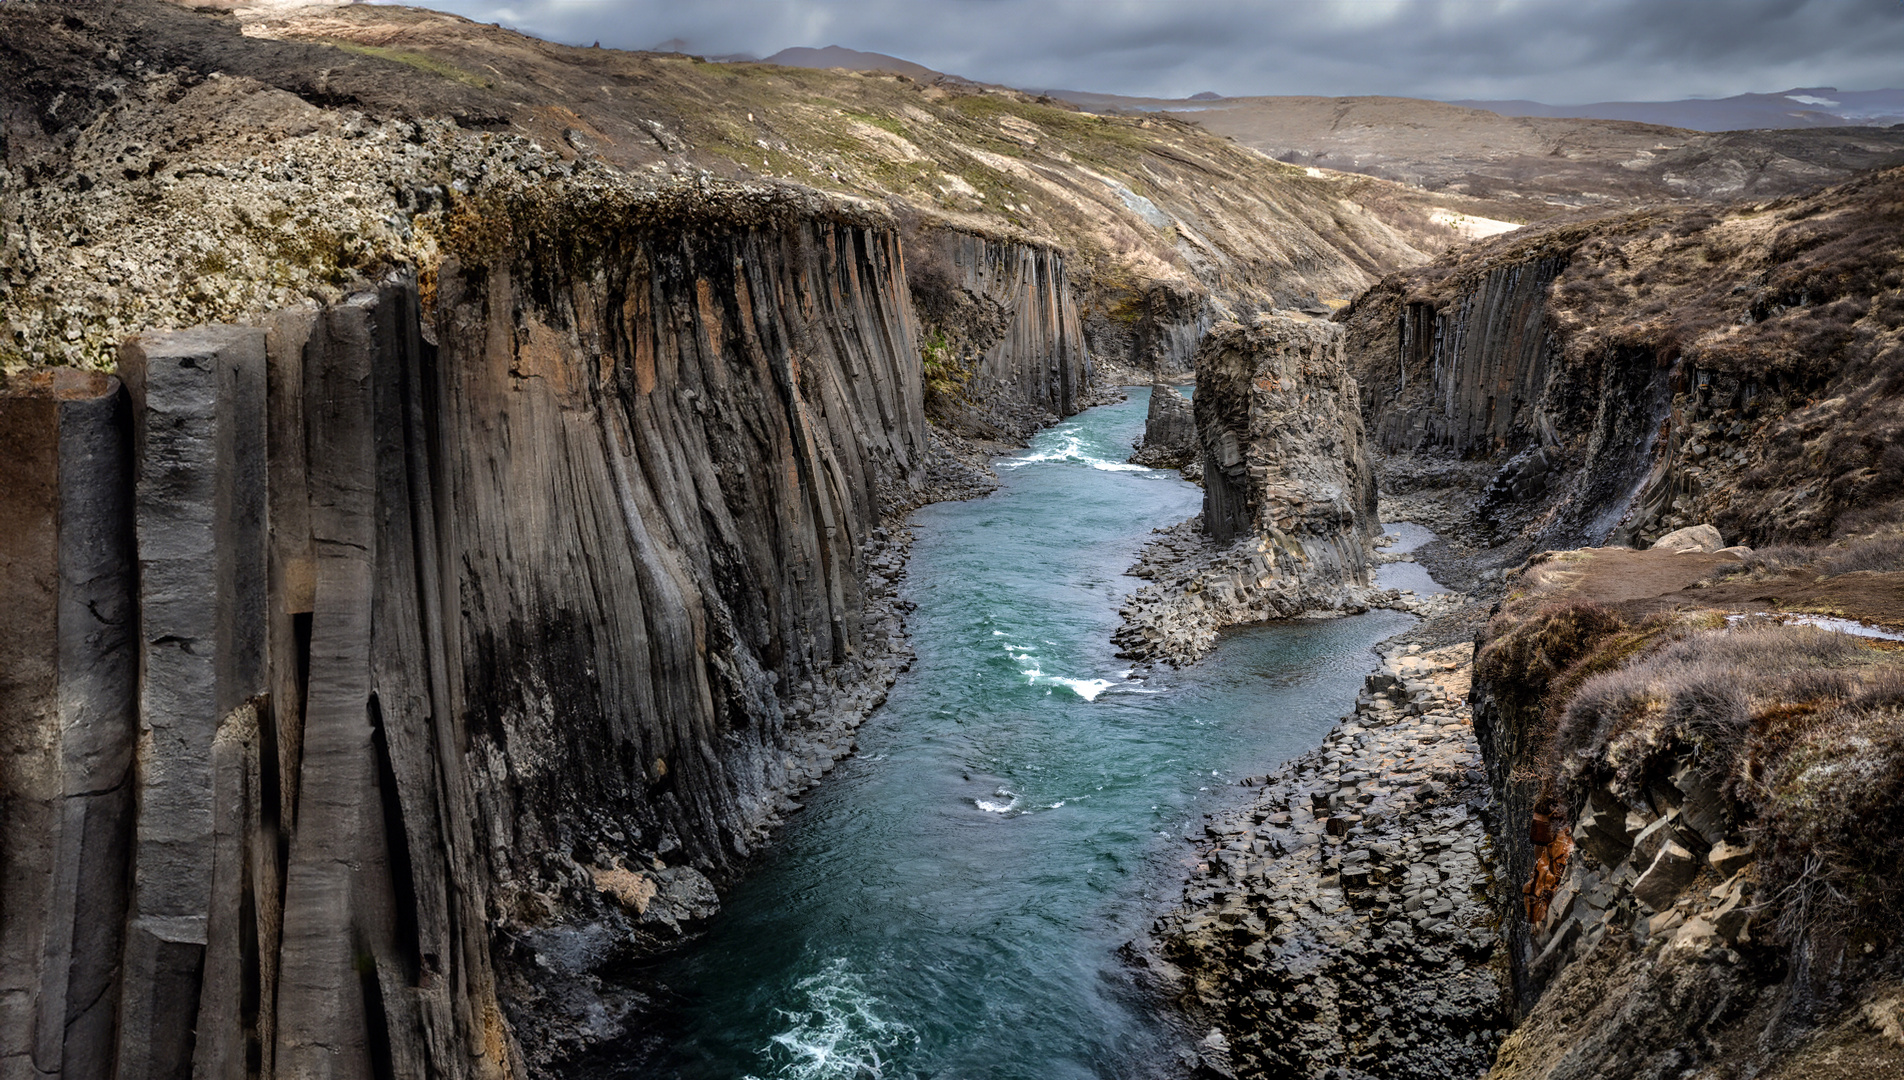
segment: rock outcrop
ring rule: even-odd
[[[1904,786],[1904,746],[1894,737],[1896,657],[1846,633],[1723,615],[1729,607],[1772,607],[1796,588],[1855,616],[1897,618],[1904,573],[1834,570],[1829,559],[1793,575],[1764,577],[1726,553],[1602,549],[1548,553],[1522,568],[1479,644],[1473,700],[1475,730],[1499,816],[1495,827],[1502,940],[1514,988],[1516,1024],[1488,1075],[1505,1080],[1601,1075],[1875,1075],[1895,1066],[1904,1048],[1880,1023],[1896,973],[1894,856],[1901,833],[1888,806]]]
[[[926,426],[916,327],[896,231],[880,213],[780,190],[651,195],[594,189],[474,200],[423,291],[399,280],[328,307],[287,309],[258,325],[144,334],[125,346],[124,378],[61,371],[14,378],[0,401],[17,471],[4,485],[10,644],[1,652],[7,723],[0,1040],[47,1075],[221,1075],[542,1076],[568,1053],[621,1033],[637,1001],[612,972],[690,936],[719,908],[717,894],[807,785],[853,748],[852,731],[908,660],[894,588],[904,563],[896,516],[933,496],[947,450]],[[1041,352],[1020,371],[1009,343],[997,361],[1037,408],[1073,409],[1076,370]]]
[[[1173,386],[1160,382],[1151,385],[1144,433],[1129,462],[1152,468],[1183,468],[1197,462],[1196,476],[1201,477],[1200,451],[1194,409],[1190,401]]]
[[[1214,329],[1198,352],[1194,410],[1204,489],[1204,509],[1192,531],[1202,535],[1196,548],[1142,561],[1163,582],[1140,590],[1123,608],[1125,623],[1115,637],[1124,657],[1184,663],[1208,651],[1222,627],[1286,616],[1312,610],[1363,610],[1371,600],[1372,545],[1377,535],[1374,475],[1366,446],[1354,379],[1346,372],[1340,331],[1330,324],[1277,316],[1258,316],[1249,327],[1229,322]]]

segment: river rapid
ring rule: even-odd
[[[1393,611],[1237,631],[1195,668],[1135,678],[1109,645],[1121,600],[1141,583],[1122,574],[1150,532],[1196,513],[1202,493],[1175,474],[1123,464],[1143,426],[1149,390],[1137,387],[1125,403],[1093,409],[1039,434],[1026,452],[996,461],[1003,486],[989,497],[919,510],[904,596],[919,606],[908,620],[916,661],[859,733],[859,754],[837,767],[735,891],[708,939],[648,972],[660,1021],[608,1074],[693,1080],[923,1078],[1009,1080],[1164,1076],[1176,1073],[1187,1040],[1118,953],[1179,890],[1187,836],[1202,833],[1202,813],[1234,796],[1233,783],[1310,748],[1352,704],[1375,645],[1413,622]]]

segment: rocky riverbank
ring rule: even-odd
[[[1375,606],[1393,606],[1400,598],[1395,591],[1351,584],[1321,596],[1297,578],[1280,574],[1273,544],[1257,537],[1244,537],[1223,546],[1209,540],[1199,515],[1162,531],[1142,549],[1127,574],[1154,582],[1131,596],[1120,610],[1125,622],[1113,636],[1121,658],[1186,665],[1210,651],[1224,628],[1309,614],[1359,614]]]
[[[1512,999],[1499,939],[1488,789],[1467,703],[1472,646],[1455,646],[1424,653],[1411,646],[1391,656],[1369,679],[1355,709],[1317,748],[1264,777],[1246,779],[1247,801],[1208,822],[1181,905],[1154,926],[1155,962],[1192,1018],[1212,1032],[1201,1044],[1200,1076],[1469,1077],[1482,1075],[1509,1025]]]

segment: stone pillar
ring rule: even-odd
[[[222,722],[247,723],[265,686],[266,484],[265,330],[209,327],[141,335],[122,348],[121,367],[133,405],[136,538],[140,572],[139,637],[142,665],[138,766],[139,803],[118,1037],[118,1075],[126,1080],[184,1076],[192,1068],[203,993],[215,1004],[208,1019],[219,1021],[238,988],[205,983],[206,943],[216,881],[241,871],[218,857],[215,750]],[[220,1024],[207,1024],[215,1042],[229,1037]]]
[[[133,643],[132,546],[125,396],[117,379],[98,373],[48,369],[15,378],[0,393],[0,582],[0,830],[0,1077],[103,1078],[111,1074],[116,974],[126,901],[123,872],[133,808],[128,776],[133,752],[137,669]]]

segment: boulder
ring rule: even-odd
[[[1664,910],[1672,906],[1681,891],[1695,879],[1699,870],[1699,859],[1676,841],[1668,839],[1662,843],[1650,866],[1633,885],[1634,896],[1655,910]]]
[[[1668,551],[1678,553],[1710,553],[1719,551],[1726,546],[1717,528],[1710,524],[1699,524],[1670,532],[1658,538],[1652,545],[1652,550]]]
[[[1708,861],[1719,874],[1729,878],[1754,860],[1755,852],[1751,843],[1733,844],[1722,840],[1713,845],[1708,855]]]
[[[1610,793],[1602,789],[1593,792],[1573,831],[1574,843],[1598,863],[1607,867],[1617,866],[1631,850],[1634,836],[1643,824]]]

